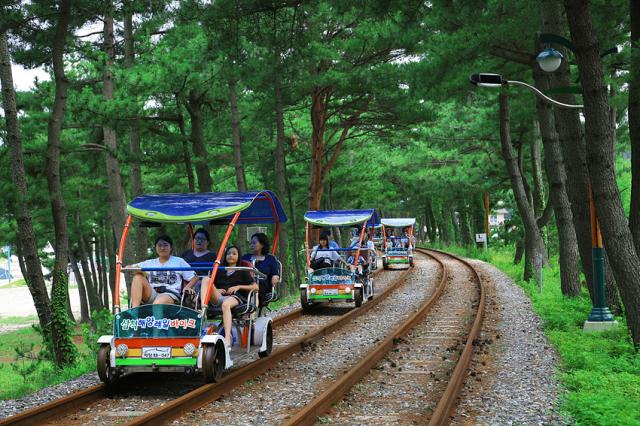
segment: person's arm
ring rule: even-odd
[[[194,274],[193,278],[186,284],[183,291],[186,292],[190,293],[195,291],[194,288],[197,283],[199,279],[198,275],[196,275]]]
[[[250,292],[251,291],[257,291],[259,288],[252,274],[247,271],[242,272],[247,272],[245,277],[243,277],[243,281],[251,283],[249,284],[242,284],[233,286],[226,290],[226,294],[230,295],[240,291]]]

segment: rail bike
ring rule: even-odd
[[[416,220],[413,218],[384,218],[380,220],[383,227],[383,243],[384,253],[382,257],[383,269],[389,270],[391,265],[406,265],[410,267],[414,266],[414,251],[415,245],[413,232]]]
[[[354,303],[356,307],[362,306],[363,301],[372,299],[374,295],[374,283],[371,277],[372,265],[376,260],[374,243],[369,240],[369,244],[364,244],[365,234],[368,230],[372,236],[374,227],[379,220],[376,209],[360,210],[310,211],[305,213],[304,218],[306,225],[306,238],[305,242],[307,274],[306,281],[300,285],[300,300],[303,309],[307,312],[316,304],[323,302],[331,302],[342,301],[349,303]],[[327,240],[325,245],[319,244],[310,249],[310,233],[320,231],[322,241],[322,230],[331,228],[354,228],[358,229],[356,241],[347,248],[330,247]]]
[[[121,238],[117,260],[113,311],[114,315],[113,334],[100,336],[97,368],[100,379],[108,385],[114,384],[122,375],[134,372],[169,372],[202,373],[206,382],[217,381],[233,363],[232,358],[242,353],[257,352],[260,357],[269,356],[273,346],[272,319],[262,313],[268,302],[274,299],[274,293],[261,298],[258,291],[251,291],[245,301],[232,308],[232,346],[228,346],[225,341],[220,310],[209,306],[215,276],[226,269],[251,271],[260,281],[265,276],[251,264],[240,264],[234,267],[221,267],[221,259],[236,224],[248,225],[253,224],[272,225],[274,229],[272,255],[276,253],[279,225],[288,220],[280,202],[272,191],[266,191],[143,195],[130,202],[126,208],[129,214]],[[141,227],[159,227],[169,224],[184,224],[188,227],[192,248],[194,247],[194,225],[226,225],[226,231],[214,262],[193,264],[188,268],[168,267],[164,268],[124,267],[123,259],[128,233],[135,218]],[[201,303],[199,295],[192,306],[187,306],[184,291],[178,304],[146,304],[122,310],[120,303],[121,271],[149,273],[156,271],[191,271],[210,269],[210,279],[207,287],[201,289],[205,296]],[[281,263],[278,263],[282,277]]]

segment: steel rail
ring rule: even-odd
[[[353,319],[369,311],[387,297],[405,282],[412,269],[407,269],[390,285],[374,299],[364,304],[359,308],[353,309],[322,326],[315,329],[286,346],[272,353],[268,356],[246,365],[223,377],[219,382],[206,384],[167,403],[152,411],[125,424],[129,426],[135,426],[165,424],[179,417],[185,413],[193,411],[205,405],[215,401],[232,390],[275,366],[281,361],[293,354],[305,349],[308,345],[314,342],[349,323]]]
[[[406,320],[362,359],[330,386],[285,422],[286,426],[315,424],[317,417],[329,411],[334,404],[342,399],[349,391],[355,385],[370,372],[370,370],[392,350],[396,340],[405,335],[418,324],[425,317],[442,294],[446,285],[448,274],[448,269],[442,260],[422,248],[416,250],[431,257],[441,265],[443,271],[441,279],[435,292],[421,308]],[[429,421],[429,425],[447,425],[450,421],[450,416],[464,384],[464,380],[473,355],[473,341],[478,337],[482,324],[484,313],[485,295],[484,286],[477,272],[470,263],[456,256],[437,250],[429,250],[437,253],[449,256],[459,261],[472,270],[479,287],[479,300],[477,312],[462,353],[450,377],[448,384]]]
[[[334,330],[340,326],[340,321],[359,315],[367,311],[378,303],[403,283],[409,271],[405,273],[372,300],[358,309],[352,310],[343,315],[337,317],[325,326],[314,330],[285,347],[276,351],[267,357],[248,364],[232,372],[217,383],[207,384],[188,393],[172,402],[178,405],[185,402],[177,402],[184,397],[193,394],[203,388],[217,388],[226,382],[227,377],[232,378],[236,381],[236,377],[243,375],[254,377],[260,373],[250,374],[252,367],[259,363],[260,372],[265,371],[271,367],[269,363],[273,356],[282,352],[293,353]],[[99,384],[73,393],[69,395],[5,418],[0,420],[0,426],[17,425],[36,425],[64,415],[69,411],[81,408],[113,393],[103,384]],[[300,307],[284,315],[274,318],[273,325],[275,329],[303,316],[303,311]],[[204,401],[201,405],[213,401],[245,381],[243,381],[222,392],[216,397],[208,401]],[[134,374],[122,378],[121,382],[115,386],[124,386],[131,377],[141,377]],[[161,418],[153,420],[148,424],[169,421]],[[376,275],[383,270],[379,269],[372,274]],[[146,424],[144,423],[135,423],[137,419],[129,424]],[[172,404],[168,403],[165,407],[171,408]],[[199,407],[200,405],[194,405],[194,409]],[[353,312],[360,312],[355,316]],[[152,415],[154,410],[147,414]],[[260,366],[267,364],[266,368]],[[181,413],[189,410],[182,410]],[[181,414],[176,414],[174,418]]]
[[[406,334],[412,329],[419,324],[443,293],[447,283],[448,269],[444,262],[424,251],[419,251],[438,261],[442,270],[441,278],[434,292],[420,309],[408,318],[382,341],[377,344],[368,354],[352,367],[335,382],[283,423],[288,426],[315,424],[317,417],[330,410],[331,406],[342,399],[349,391],[355,385],[363,378],[393,349],[395,341]]]
[[[429,425],[437,426],[449,424],[459,396],[464,386],[464,384],[474,351],[474,342],[479,336],[481,331],[484,316],[486,295],[483,281],[474,266],[466,260],[458,256],[438,250],[430,250],[455,259],[466,265],[472,272],[479,286],[479,299],[477,313],[472,326],[464,348],[456,365],[450,377],[448,384],[433,413],[429,422]]]
[[[15,425],[35,425],[63,415],[69,411],[83,407],[109,395],[107,387],[103,384],[99,384],[73,393],[64,397],[5,418],[0,420],[0,426]],[[303,315],[302,309],[298,308],[284,315],[274,318],[273,323],[274,328],[288,323],[298,318]],[[129,375],[122,378],[123,382],[117,384],[118,387],[125,386],[132,376],[141,377],[138,375]]]

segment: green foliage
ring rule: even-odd
[[[113,314],[107,309],[104,309],[92,312],[92,324],[81,324],[81,335],[86,346],[90,349],[94,356],[97,356],[99,348],[97,341],[100,336],[105,335],[113,334]]]
[[[559,352],[561,359],[560,369],[557,376],[568,392],[563,398],[562,409],[580,425],[631,425],[640,423],[640,354],[634,351],[624,318],[616,318],[620,324],[617,328],[609,331],[593,333],[586,333],[581,329],[591,309],[590,300],[585,288],[580,297],[573,299],[567,298],[561,295],[559,272],[556,259],[551,259],[552,267],[545,269],[543,275],[543,292],[538,294],[537,285],[521,282],[522,268],[512,264],[513,253],[509,250],[491,252],[491,261],[520,285],[531,299],[534,309],[543,321],[546,336]]]
[[[11,365],[14,371],[20,375],[25,383],[30,379],[32,375],[38,371],[42,363],[45,358],[39,353],[34,350],[35,343],[31,342],[30,344],[22,343],[18,346],[14,348],[16,355],[15,361]]]

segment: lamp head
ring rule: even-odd
[[[543,71],[548,72],[554,72],[560,67],[563,56],[560,52],[552,48],[547,48],[538,54],[536,60]]]
[[[471,83],[479,87],[499,87],[507,83],[507,81],[503,79],[501,75],[498,74],[482,73],[471,75],[469,79]]]

